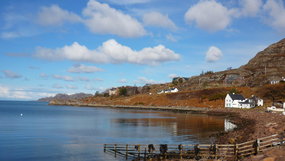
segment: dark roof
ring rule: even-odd
[[[234,100],[245,100],[245,99],[242,95],[238,94],[229,94],[230,97]]]

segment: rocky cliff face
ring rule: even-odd
[[[258,86],[270,83],[270,81],[281,80],[285,75],[285,39],[271,45],[267,48],[260,52],[245,65],[241,66],[240,68],[213,73],[205,74],[204,75],[191,77],[190,79],[183,83],[177,85],[179,89],[187,90],[192,89],[197,89],[217,87],[230,86]]]
[[[285,39],[271,45],[267,48],[260,52],[244,66],[240,67],[240,69],[250,71],[251,75],[250,79],[248,80],[252,85],[265,84],[271,82],[269,81],[277,80],[281,80],[282,77],[285,77]]]

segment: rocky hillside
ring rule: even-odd
[[[39,99],[38,101],[47,102],[53,101],[54,100],[63,101],[74,100],[78,100],[88,97],[93,96],[92,94],[78,93],[70,95],[66,94],[57,94],[56,96],[52,97],[47,97]]]
[[[181,90],[188,90],[209,88],[218,87],[241,86],[246,86],[253,87],[262,85],[266,84],[270,84],[271,81],[278,81],[285,77],[285,39],[271,45],[259,53],[246,64],[240,67],[240,68],[223,71],[214,73],[209,72],[199,76],[195,76],[190,78],[185,81],[180,83],[176,81],[176,86]]]

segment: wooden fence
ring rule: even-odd
[[[181,158],[190,159],[200,159],[204,158],[209,159],[229,159],[234,160],[254,154],[257,154],[274,146],[275,145],[279,145],[283,143],[282,140],[279,139],[277,134],[266,137],[260,138],[250,141],[238,144],[186,144],[188,145],[180,144],[181,145],[173,144],[161,144],[157,145],[151,144],[145,145],[147,144],[104,144],[104,152],[108,152],[113,153],[115,157],[122,156],[120,157],[125,157],[126,160],[131,159],[139,160],[143,160],[153,158],[174,158],[183,159]]]

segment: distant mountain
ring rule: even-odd
[[[64,94],[57,94],[57,95],[53,97],[49,97],[41,98],[37,101],[45,102],[49,102],[53,100],[63,101],[74,100],[78,100],[88,97],[93,96],[92,94],[78,93],[74,94],[70,94],[72,95]]]

